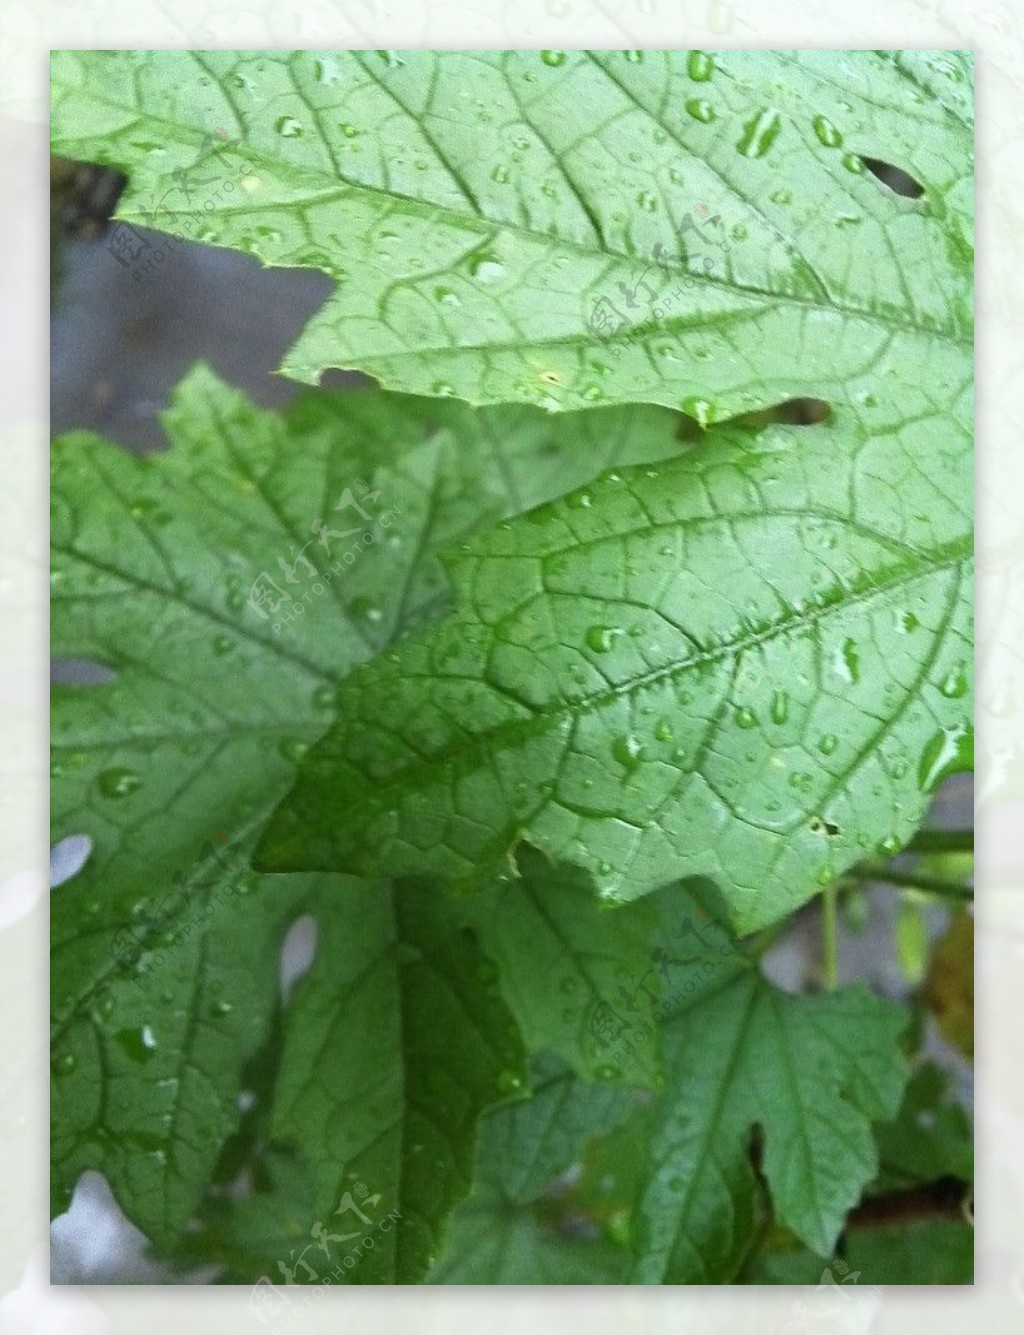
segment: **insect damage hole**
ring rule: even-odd
[[[886,187],[898,196],[914,199],[920,198],[924,193],[924,186],[898,166],[879,159],[858,155],[864,167]]]
[[[823,833],[829,837],[833,837],[839,834],[839,827],[834,823],[826,820],[819,816],[814,816],[809,823],[809,827],[813,833]]]

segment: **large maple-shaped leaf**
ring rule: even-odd
[[[776,989],[744,958],[717,959],[710,953],[711,973],[698,960],[685,983],[679,970],[679,1006],[663,1028],[666,1086],[658,1108],[633,1222],[633,1283],[730,1283],[749,1248],[759,1212],[758,1187],[751,1156],[755,1126],[763,1138],[761,1165],[776,1218],[820,1255],[830,1255],[847,1213],[879,1167],[870,1123],[895,1116],[908,1073],[896,1041],[906,1021],[900,1009],[857,986],[827,995],[796,997]]]
[[[278,950],[285,927],[314,894],[330,894],[330,878],[260,879],[244,871],[254,832],[288,787],[296,758],[328,723],[336,679],[429,613],[445,593],[435,546],[568,487],[606,461],[663,457],[678,450],[671,413],[600,412],[575,418],[568,438],[546,414],[524,408],[474,415],[462,405],[388,399],[381,393],[310,397],[282,416],[257,410],[202,369],[182,385],[166,422],[174,446],[167,454],[139,460],[91,436],[73,435],[54,444],[53,592],[55,656],[102,663],[116,678],[103,684],[54,686],[54,839],[85,833],[93,843],[82,872],[54,893],[53,958],[55,1207],[63,1208],[82,1169],[102,1168],[126,1212],[150,1237],[166,1245],[186,1222],[236,1121],[240,1071],[261,1042],[276,996]],[[292,597],[273,614],[249,593],[265,571]],[[295,554],[302,548],[321,574],[333,571],[331,583],[313,577]],[[368,518],[335,506],[348,490]],[[348,564],[343,555],[368,532],[372,538]],[[313,526],[329,530],[325,552]]]
[[[683,874],[717,879],[735,924],[746,931],[780,918],[875,847],[896,848],[914,833],[935,783],[950,770],[969,766],[972,525],[970,436],[954,419],[963,406],[958,388],[921,390],[902,418],[880,425],[844,410],[829,425],[710,432],[701,448],[662,465],[608,473],[597,483],[483,534],[449,556],[459,602],[453,615],[349,676],[339,692],[339,718],[300,767],[300,778],[261,842],[260,856],[270,868],[476,877],[504,869],[508,854],[521,840],[588,870],[603,896],[635,898]]]
[[[638,399],[683,407],[702,423],[799,394],[852,402],[867,393],[892,406],[919,383],[950,384],[971,375],[972,67],[968,52],[725,51],[465,52],[149,51],[55,53],[53,64],[53,143],[61,154],[119,166],[130,178],[119,217],[254,254],[268,264],[319,267],[337,279],[337,290],[285,359],[288,374],[313,381],[326,366],[359,367],[393,388],[482,402],[527,401],[558,409]],[[921,198],[900,197],[871,171],[879,161],[900,167],[924,190]],[[129,238],[114,243],[128,270],[159,262]]]

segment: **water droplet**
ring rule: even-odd
[[[920,624],[918,618],[914,614],[904,610],[901,610],[896,613],[896,629],[898,633],[909,633],[917,629]]]
[[[941,694],[948,698],[960,698],[967,694],[969,686],[968,676],[964,665],[960,664],[949,673],[940,686]]]
[[[827,733],[820,737],[817,744],[819,751],[826,755],[830,755],[834,753],[838,744],[838,740],[835,734]]]
[[[551,67],[557,67],[563,65],[566,59],[566,55],[564,51],[548,50],[543,50],[540,52],[543,63]]]
[[[597,1080],[606,1081],[614,1081],[620,1079],[620,1073],[617,1068],[609,1064],[603,1064],[594,1068],[593,1075]]]
[[[350,139],[358,136],[359,132],[356,127],[349,123],[341,123],[339,127],[343,136]]]
[[[404,65],[405,62],[396,50],[379,50],[375,52],[384,62],[390,68],[396,68]]]
[[[818,139],[826,147],[832,148],[840,146],[843,141],[840,131],[828,118],[818,114],[813,120],[813,128]]]
[[[657,212],[659,205],[657,196],[648,191],[642,191],[636,196],[636,201],[640,208],[648,212]]]
[[[846,638],[837,651],[833,659],[833,667],[836,673],[851,685],[859,683],[860,678],[860,668],[859,651],[855,642],[850,638]]]
[[[622,634],[622,628],[600,625],[592,625],[586,632],[586,644],[595,653],[608,653],[613,648],[615,639]]]
[[[580,492],[572,494],[566,498],[566,505],[571,508],[590,508],[591,504],[591,496],[586,492]]]
[[[234,1008],[232,1004],[223,1000],[216,1000],[211,1004],[209,1014],[214,1017],[224,1017],[232,1013]]]
[[[315,709],[325,710],[333,708],[335,701],[335,688],[331,686],[325,685],[316,688],[312,695],[312,703]]]
[[[291,138],[296,138],[302,135],[303,129],[301,123],[291,116],[282,116],[275,123],[275,129],[282,137]]]
[[[510,179],[510,173],[506,166],[499,164],[494,169],[491,175],[491,179],[498,184],[506,184]]]
[[[623,52],[624,57],[628,63],[641,63],[643,59],[643,50],[628,50]]]
[[[736,724],[741,728],[747,730],[754,728],[757,724],[757,718],[755,713],[750,709],[746,707],[737,707],[735,711]]]
[[[523,1088],[523,1080],[520,1074],[512,1070],[504,1070],[497,1076],[497,1088],[499,1093],[506,1096],[514,1094]]]
[[[74,1054],[69,1051],[60,1055],[53,1063],[52,1068],[55,1074],[60,1075],[68,1074],[74,1071],[77,1065],[77,1060]]]
[[[479,251],[470,257],[468,264],[470,275],[481,282],[486,283],[494,282],[504,274],[504,267],[491,252]]]
[[[637,738],[630,734],[617,737],[612,744],[611,751],[615,760],[629,772],[636,771],[643,759],[643,749]]]
[[[235,643],[234,639],[230,635],[222,634],[215,637],[213,641],[213,650],[215,655],[221,656],[229,651]]]
[[[783,188],[779,188],[771,193],[770,198],[773,202],[782,205],[788,205],[792,200],[792,194],[790,190]]]
[[[714,64],[712,56],[703,50],[690,50],[687,65],[689,76],[693,81],[702,82],[710,80],[714,69]]]
[[[122,798],[130,795],[139,789],[142,785],[142,777],[134,771],[124,768],[116,767],[104,771],[99,774],[97,781],[98,787],[104,796],[110,798]]]
[[[743,155],[749,158],[759,158],[768,152],[779,132],[781,121],[778,112],[773,109],[766,109],[746,124],[744,131],[736,145],[737,150]]]
[[[949,774],[973,768],[973,729],[960,726],[941,730],[932,737],[923,751],[919,767],[918,776],[921,789],[926,792],[931,791]]]
[[[776,691],[773,695],[770,712],[772,719],[776,724],[781,725],[787,721],[788,715],[788,697],[786,693],[781,691]]]
[[[701,123],[711,123],[716,117],[716,113],[711,103],[704,99],[688,99],[685,104],[685,108],[689,115]]]
[[[674,733],[670,723],[667,719],[662,718],[657,723],[654,730],[654,735],[655,739],[661,742],[672,742],[674,739]]]
[[[118,1032],[116,1036],[118,1042],[122,1049],[132,1061],[141,1064],[149,1061],[155,1053],[157,1044],[149,1024],[136,1028],[126,1029]]]
[[[285,739],[279,745],[278,750],[281,757],[290,762],[297,763],[306,755],[309,749],[309,744],[301,739]]]
[[[696,420],[700,427],[705,428],[713,422],[715,413],[713,405],[705,399],[691,396],[683,400],[680,405],[681,410]]]
[[[862,159],[857,154],[851,153],[845,153],[842,158],[842,165],[849,171],[855,174],[864,175],[865,169]]]
[[[339,76],[338,67],[336,61],[327,57],[315,59],[313,66],[314,77],[318,82],[330,84],[336,82]]]

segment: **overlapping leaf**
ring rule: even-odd
[[[655,1086],[660,1078],[660,1035],[657,1028],[611,1069],[606,1048],[592,1031],[594,1012],[604,1002],[624,996],[628,1005],[636,1007],[634,992],[644,1000],[657,997],[662,985],[651,954],[657,943],[658,916],[652,904],[645,902],[613,908],[596,900],[586,878],[570,869],[554,869],[530,849],[522,849],[516,876],[467,899],[463,912],[478,931],[485,950],[500,968],[502,991],[531,1049],[556,1054],[582,1075],[592,1078],[615,1078]]]
[[[174,443],[167,455],[138,460],[92,437],[71,436],[54,445],[54,653],[62,658],[98,661],[117,675],[111,683],[54,687],[54,838],[86,833],[94,846],[83,872],[56,891],[53,930],[55,1206],[63,1209],[81,1170],[103,1169],[125,1210],[148,1235],[166,1245],[189,1219],[237,1117],[240,1071],[262,1040],[276,1001],[279,942],[290,919],[344,887],[325,878],[259,879],[244,871],[254,830],[287,788],[296,758],[327,724],[336,679],[426,615],[443,595],[444,578],[433,549],[483,523],[556,493],[605,461],[662,457],[679,449],[669,413],[595,413],[577,418],[570,439],[534,409],[513,409],[475,417],[465,407],[357,394],[298,402],[286,418],[256,410],[201,369],[181,386],[167,424]],[[279,590],[263,605],[250,590],[268,572]],[[336,504],[348,489],[369,519]],[[328,529],[325,551],[314,526]]]
[[[717,879],[736,926],[745,931],[781,918],[874,847],[896,848],[915,831],[933,786],[946,772],[971,765],[971,441],[953,418],[961,402],[958,388],[940,404],[924,391],[908,416],[882,430],[849,413],[815,427],[715,432],[699,450],[660,466],[625,470],[479,537],[448,558],[459,599],[455,613],[350,676],[340,689],[338,720],[303,763],[298,782],[261,842],[260,856],[268,868],[477,877],[503,870],[508,852],[523,841],[588,870],[602,895],[622,900],[638,897],[684,873]]]
[[[156,51],[58,52],[53,61],[53,131],[57,152],[118,166],[131,177],[120,217],[255,254],[268,264],[318,267],[335,277],[338,289],[284,361],[288,374],[313,381],[326,366],[358,366],[392,388],[481,402],[522,401],[569,409],[599,402],[645,401],[683,407],[702,423],[800,394],[852,403],[870,394],[891,408],[920,383],[956,384],[970,375],[973,69],[969,53],[727,51],[465,52]],[[880,160],[900,167],[924,190],[920,199],[899,197],[865,167]],[[128,271],[156,261],[129,240],[115,243]]]

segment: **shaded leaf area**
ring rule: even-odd
[[[55,893],[53,923],[54,1210],[65,1209],[78,1175],[88,1167],[104,1171],[123,1210],[152,1239],[165,1245],[179,1235],[200,1200],[225,1142],[237,1126],[241,1072],[264,1038],[274,1009],[281,938],[296,915],[352,892],[340,878],[258,878],[247,867],[254,833],[291,782],[296,760],[329,721],[336,679],[435,611],[448,594],[435,547],[574,484],[604,464],[676,454],[675,418],[666,412],[582,414],[565,433],[546,415],[524,407],[474,416],[462,405],[395,399],[375,393],[301,398],[285,416],[258,411],[204,369],[196,369],[180,387],[166,421],[173,448],[166,454],[139,460],[90,435],[72,434],[53,445],[54,655],[103,665],[102,685],[53,687],[53,839],[87,833],[93,849],[84,869]],[[358,944],[375,959],[383,948],[371,933]],[[269,601],[255,590],[273,580]]]
[[[117,216],[258,256],[266,264],[319,268],[336,279],[336,291],[284,360],[286,373],[313,382],[327,366],[359,367],[394,389],[487,402],[523,401],[559,410],[629,400],[680,406],[703,424],[806,393],[850,404],[868,395],[892,409],[920,384],[958,382],[971,363],[973,222],[973,61],[968,52],[678,51],[56,52],[52,67],[54,148],[63,154],[119,167],[131,178]],[[892,169],[916,185],[919,198],[902,197],[887,185]]]
[[[592,1216],[574,1208],[575,1195],[569,1183],[559,1181],[589,1147],[628,1117],[632,1099],[625,1089],[582,1082],[558,1062],[545,1057],[536,1063],[531,1099],[494,1109],[483,1119],[476,1189],[454,1216],[447,1250],[428,1278],[433,1284],[579,1284],[624,1282],[628,1256],[622,1246],[599,1227]]]

